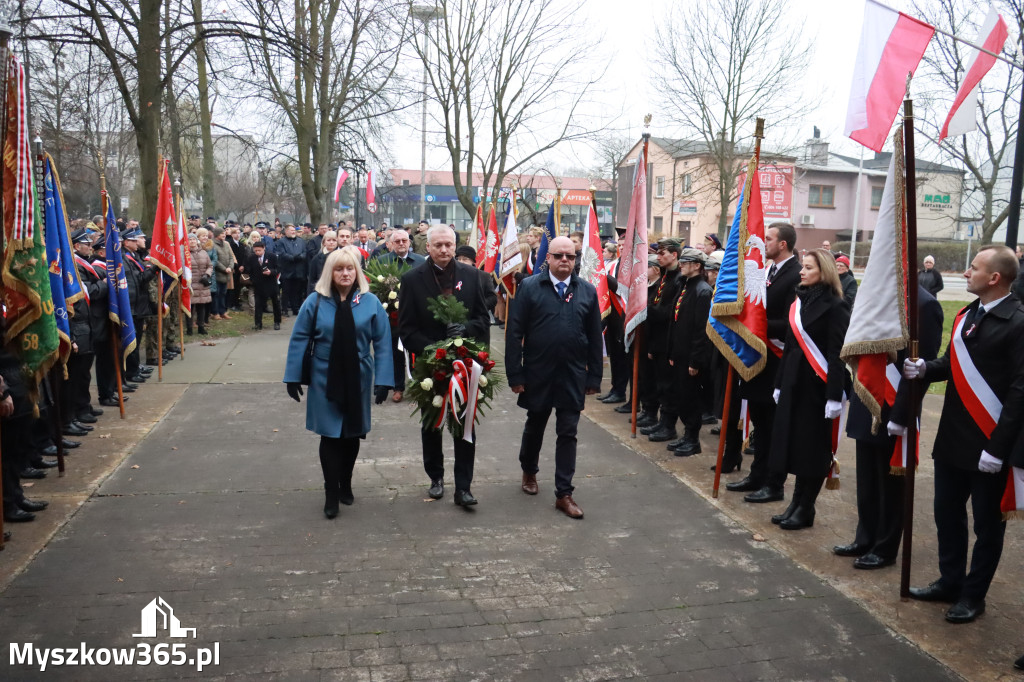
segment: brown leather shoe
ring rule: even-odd
[[[526,494],[533,495],[538,494],[538,486],[535,474],[530,474],[524,473],[522,479],[522,489]]]
[[[565,496],[557,499],[556,504],[556,508],[564,513],[571,518],[578,519],[582,519],[584,515],[582,510],[574,501],[571,496]]]

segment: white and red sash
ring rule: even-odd
[[[962,311],[955,319],[950,347],[952,376],[956,390],[971,417],[986,436],[990,437],[999,419],[1002,408],[1002,403],[992,390],[975,365],[965,344],[962,332],[965,323],[966,311]]]
[[[1024,469],[1017,467],[1011,467],[1009,473],[1006,488],[1001,503],[1002,520],[1007,520],[1024,518]]]
[[[801,300],[797,297],[791,306],[789,316],[790,325],[806,359],[816,374],[823,382],[827,383],[828,365],[827,361],[813,340],[803,327],[801,317]]]
[[[98,279],[102,278],[96,271],[90,263],[76,253],[73,257],[76,264],[80,266]],[[87,287],[83,286],[81,288],[84,295],[87,305],[90,305],[91,303]]]

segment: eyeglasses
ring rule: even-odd
[[[566,260],[573,261],[577,258],[575,253],[558,253],[550,252],[549,255],[557,260]]]

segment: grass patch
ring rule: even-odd
[[[193,323],[193,336],[185,335],[185,343],[197,341],[240,337],[255,333],[253,329],[253,313],[244,306],[242,312],[228,311],[232,319],[224,320],[209,320],[206,328],[209,335],[205,336],[199,336]],[[272,328],[273,319],[272,315],[264,315],[264,326]]]
[[[940,303],[944,314],[942,340],[940,347],[940,357],[945,354],[950,340],[954,320],[958,312],[964,307],[970,303],[970,301],[950,301],[942,300]],[[945,393],[946,382],[937,382],[931,384],[927,393],[942,395]]]

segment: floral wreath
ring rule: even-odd
[[[466,337],[447,338],[427,347],[416,357],[411,380],[407,383],[406,392],[415,402],[414,415],[418,410],[424,428],[439,430],[446,425],[453,437],[473,442],[474,425],[481,420],[485,408],[489,407],[494,395],[504,378],[495,368],[496,364],[483,344]],[[466,307],[452,295],[444,295],[428,300],[428,308],[435,319],[442,324],[464,324],[468,316]]]
[[[399,292],[401,285],[401,277],[404,271],[397,261],[382,262],[377,260],[367,263],[365,270],[370,290],[380,301],[388,317],[393,334],[398,325]]]

